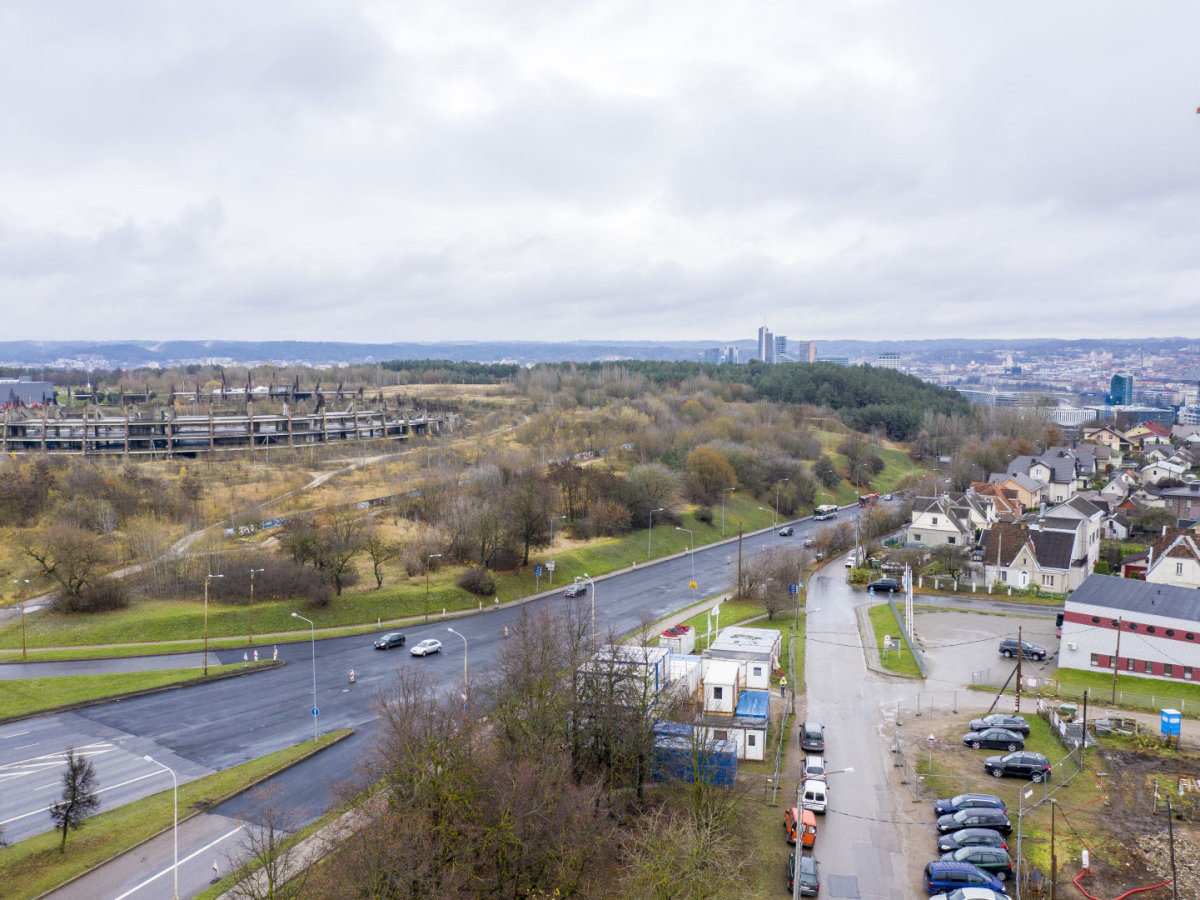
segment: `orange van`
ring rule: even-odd
[[[784,828],[788,844],[797,844],[797,830],[800,833],[802,848],[810,848],[814,847],[817,830],[815,815],[811,810],[798,810],[796,806],[785,810]]]

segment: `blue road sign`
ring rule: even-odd
[[[315,717],[319,716],[319,710],[316,706],[311,709],[311,714],[314,718]]]
[[[798,586],[795,584],[789,584],[789,594],[793,595],[797,594],[798,590]]]
[[[535,566],[535,576],[540,577],[543,573],[542,566],[539,564]]]

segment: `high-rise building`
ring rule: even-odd
[[[792,360],[787,351],[788,342],[786,336],[776,335],[774,338],[774,363],[791,362]]]
[[[758,333],[758,358],[761,362],[768,363],[773,363],[775,350],[773,333],[764,325],[759,328]]]
[[[795,357],[798,361],[811,363],[816,361],[816,344],[812,341],[799,341]]]
[[[1107,403],[1114,406],[1128,406],[1133,404],[1134,379],[1132,375],[1115,374],[1111,380]]]
[[[721,362],[721,354],[722,352],[720,348],[711,348],[699,351],[700,361],[704,363],[710,363],[717,364]]]
[[[739,351],[737,345],[726,345],[724,352],[724,357],[722,362],[735,365],[739,363]]]

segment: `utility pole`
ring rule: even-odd
[[[1050,890],[1050,900],[1056,900],[1057,866],[1055,840],[1055,815],[1057,803],[1052,797],[1050,801],[1052,818],[1051,835],[1051,867]]]
[[[1167,800],[1168,814],[1168,827],[1170,851],[1170,857],[1172,880],[1172,900],[1178,900],[1177,887],[1177,877],[1175,855],[1175,848],[1173,834],[1173,811],[1170,799]]]
[[[1082,730],[1080,749],[1080,767],[1082,768],[1084,762],[1086,750],[1087,728],[1087,720],[1089,693],[1089,689],[1085,689],[1083,695]]]
[[[1121,631],[1123,623],[1123,618],[1118,619],[1116,646],[1113,661],[1113,677],[1111,705],[1115,706],[1117,685],[1117,679],[1119,660],[1119,651]]]
[[[1019,625],[1018,632],[1017,663],[1016,677],[1015,710],[1016,715],[1020,713],[1020,706],[1022,682],[1023,641],[1022,636],[1022,629]]]
[[[743,535],[742,524],[739,522],[738,549],[738,559],[737,586],[736,595],[739,600],[741,599],[742,583],[743,547]]]

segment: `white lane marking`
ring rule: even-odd
[[[15,737],[23,736],[32,733],[32,730],[23,730],[25,731],[12,732],[4,736],[3,739],[6,740]]]
[[[150,778],[155,777],[161,774],[158,770],[135,778],[124,781],[114,785],[96,790],[95,793],[100,794],[113,790]],[[50,807],[41,808],[0,821],[0,826],[6,825],[34,815],[37,815],[49,811]]]
[[[65,751],[57,751],[56,752],[10,763],[0,764],[0,780],[9,780],[32,774],[36,774],[46,769],[60,765],[65,761]],[[76,748],[78,756],[90,759],[111,752],[119,748],[108,742],[99,742]]]
[[[180,866],[197,856],[228,839],[242,830],[245,826],[241,825],[206,845],[179,861]],[[159,878],[172,872],[175,867],[174,864],[167,867],[156,874],[148,878],[126,892],[112,900],[123,900]]]

